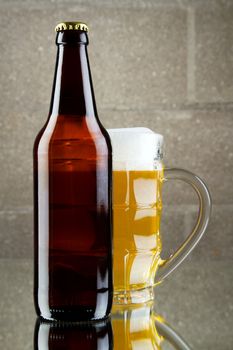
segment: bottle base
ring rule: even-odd
[[[55,322],[59,321],[64,322],[82,322],[95,321],[104,320],[108,318],[110,314],[111,313],[103,314],[105,315],[100,315],[96,314],[95,310],[91,309],[78,308],[70,310],[64,309],[62,309],[58,308],[60,309],[50,309],[50,317],[44,317],[44,316],[40,314],[39,317],[43,320],[51,322]]]

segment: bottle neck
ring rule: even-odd
[[[97,116],[93,87],[92,83],[87,50],[88,39],[86,33],[78,31],[75,32],[69,31],[63,33],[59,31],[56,41],[58,47],[54,81],[50,110],[50,114],[57,115]]]

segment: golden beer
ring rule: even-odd
[[[160,168],[156,170],[113,170],[113,207],[114,241],[114,285],[115,303],[120,302],[124,299],[132,298],[132,291],[135,290],[139,291],[149,287],[153,286],[155,273],[159,262],[161,249],[160,228],[160,219],[162,206],[161,195],[161,190],[163,178],[163,169],[160,162]]]

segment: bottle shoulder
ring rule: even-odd
[[[64,145],[68,145],[73,148],[86,148],[84,147],[92,148],[101,153],[107,153],[111,154],[112,150],[111,145],[110,138],[106,130],[97,118],[87,116],[63,115],[59,115],[55,116],[51,115],[44,126],[40,131],[35,139],[34,148],[38,149],[41,148],[43,149],[48,148],[48,149],[59,148]]]

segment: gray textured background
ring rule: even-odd
[[[89,54],[99,115],[105,127],[147,126],[165,136],[165,163],[170,166],[186,168],[201,176],[209,186],[213,201],[213,213],[211,222],[205,237],[187,261],[161,286],[156,289],[156,308],[185,338],[196,349],[219,349],[224,350],[233,348],[232,320],[233,202],[233,30],[233,1],[196,0],[153,0],[110,0],[68,0],[58,1],[34,0],[10,1],[0,0],[0,21],[1,25],[0,48],[0,80],[0,141],[0,248],[0,341],[5,349],[31,349],[31,333],[34,316],[31,298],[32,278],[32,147],[35,136],[46,120],[49,106],[56,54],[54,26],[60,21],[81,19],[88,23],[90,28]],[[165,184],[164,193],[164,212],[162,225],[165,250],[167,254],[189,233],[195,221],[197,205],[195,196],[186,185]]]

